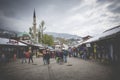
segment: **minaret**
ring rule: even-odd
[[[33,30],[35,42],[37,40],[36,33],[36,17],[35,10],[34,8],[33,17]]]

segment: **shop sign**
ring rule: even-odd
[[[18,41],[10,39],[9,38],[9,42],[7,42],[7,44],[11,44],[16,45],[18,44]]]
[[[86,47],[91,47],[90,43],[88,43],[87,42]]]

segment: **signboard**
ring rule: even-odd
[[[9,42],[6,43],[9,44],[18,45],[18,41],[10,39],[9,38]]]
[[[91,47],[90,43],[88,43],[87,42],[86,47]]]

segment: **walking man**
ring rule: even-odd
[[[43,50],[43,61],[44,65],[47,64],[46,55],[46,50]]]
[[[66,50],[63,50],[63,59],[66,64],[67,62],[67,56],[68,54]]]
[[[46,58],[47,64],[50,64],[50,53],[48,49],[46,52]]]
[[[31,60],[33,64],[33,54],[31,50],[29,50],[29,62],[28,62],[29,64]]]
[[[26,64],[27,63],[26,58],[26,53],[25,50],[22,54],[22,65],[24,62],[24,60]]]

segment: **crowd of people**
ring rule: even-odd
[[[0,60],[1,63],[8,63],[12,61],[12,60],[15,61],[16,61],[16,54],[10,54],[9,52],[5,54],[3,51],[1,51]],[[12,58],[12,59],[11,60],[11,58]]]
[[[34,54],[31,49],[27,49],[27,50],[23,48],[21,48],[19,52],[20,54],[21,55],[17,55],[15,52],[14,54],[9,52],[5,53],[4,51],[1,51],[0,59],[0,63],[4,64],[7,63],[11,62],[15,62],[17,58],[21,59],[21,63],[25,63],[23,62],[27,63],[27,59],[28,59],[28,63],[32,62],[33,64],[33,56]]]
[[[34,54],[32,49],[30,48],[31,49],[24,51],[26,50],[22,50],[21,54],[23,55],[21,55],[22,63],[27,63],[27,58],[28,60],[28,65],[31,61],[33,64],[33,56]]]
[[[48,49],[44,49],[43,52],[43,63],[46,64],[50,64],[50,58],[55,58],[56,62],[61,64],[61,63],[65,62],[66,63],[67,62],[67,58],[68,52],[65,50],[58,50],[53,52],[52,50],[52,52]]]
[[[85,47],[80,47],[82,48],[76,47],[72,47],[74,48],[69,47],[68,49],[69,55],[69,57],[79,57],[86,60],[87,58],[87,48]]]
[[[43,64],[50,64],[50,58],[54,58],[56,61],[56,63],[61,63],[59,64],[63,63],[67,63],[67,59],[68,55],[70,57],[78,57],[80,54],[82,57],[82,58],[86,59],[86,52],[85,54],[86,49],[84,48],[83,47],[84,52],[82,52],[82,56],[79,52],[80,52],[80,48],[71,48],[71,47],[67,50],[64,49],[52,51],[47,48],[43,49],[41,53],[42,53],[43,60]],[[21,48],[19,52],[20,54],[21,63],[23,64],[24,63],[30,63],[33,62],[31,63],[35,62],[33,60],[33,55],[35,55],[34,51],[32,50],[34,49],[27,49]],[[9,58],[10,57],[7,57],[4,53],[0,56],[1,60],[0,61],[4,63],[7,62],[8,62]],[[8,55],[13,57],[10,58],[14,61],[16,61],[17,56],[15,53],[14,55]]]
[[[43,61],[44,66],[46,64],[50,64],[50,58],[51,58],[55,59],[57,63],[61,63],[60,64],[64,62],[64,63],[68,63],[67,62],[68,51],[67,50],[63,50],[51,51],[47,48],[43,49],[41,53],[42,53]],[[33,60],[33,54],[35,57],[35,54],[33,50],[31,49],[27,49],[27,50],[23,48],[21,48],[20,53],[20,58],[19,59],[23,65],[23,63],[29,63],[27,64],[31,63],[35,62]],[[18,58],[16,54],[12,55],[9,56],[11,56],[10,59],[5,55],[7,54],[2,53],[2,55],[0,57],[0,62],[4,63],[8,63],[8,60],[11,60],[9,62],[17,61],[15,60]]]

